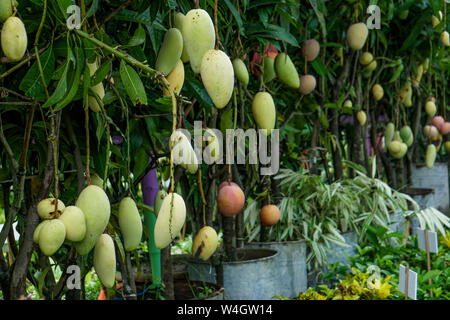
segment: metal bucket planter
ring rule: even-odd
[[[217,268],[222,268],[224,295],[225,300],[270,300],[273,296],[278,294],[276,291],[276,284],[278,268],[276,259],[279,252],[274,250],[246,248],[237,249],[238,261],[230,262],[224,262]],[[189,279],[192,281],[203,281],[216,284],[220,282],[215,266],[209,261],[205,262],[191,260],[188,265]]]
[[[305,241],[302,240],[298,241],[272,242],[252,242],[245,244],[246,247],[253,248],[264,248],[278,251],[278,256],[276,257],[277,271],[276,276],[277,280],[276,283],[277,287],[276,291],[279,296],[291,298],[298,296],[299,292],[305,292],[307,289],[307,278],[306,255],[306,246]]]
[[[358,235],[354,232],[348,232],[342,234],[345,241],[348,246],[340,246],[334,243],[330,243],[329,250],[330,248],[331,252],[327,252],[327,264],[334,264],[338,262],[346,265],[350,265],[350,262],[348,258],[357,254],[357,249],[356,247],[358,243]],[[313,270],[308,270],[308,287],[315,287],[319,284],[326,283],[321,280],[317,280],[317,275]],[[321,272],[325,272],[329,271],[328,267],[324,266]],[[309,255],[309,248],[308,250],[307,250]]]
[[[429,188],[438,191],[434,196],[434,202],[427,205],[429,207],[433,207],[439,210],[444,213],[449,214],[449,192],[448,169],[448,163],[435,163],[432,169],[428,169],[425,165],[419,165],[417,164],[413,166],[412,171],[413,187],[422,188]]]

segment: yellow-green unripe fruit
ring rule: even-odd
[[[373,53],[368,52],[364,52],[360,57],[359,61],[361,65],[367,65],[372,62],[374,58],[372,54]]]
[[[97,187],[103,188],[103,182],[104,182],[102,178],[99,178],[101,177],[97,174],[95,172],[92,176],[91,174],[91,184],[94,185],[99,186]]]
[[[176,28],[182,32],[183,28],[184,21],[185,19],[185,15],[180,12],[178,13],[176,13],[174,19],[174,24]],[[183,38],[183,48],[181,58],[182,62],[185,63],[189,61],[189,56],[187,52],[185,46],[185,42]]]
[[[198,169],[198,160],[193,148],[190,142],[184,133],[179,130],[175,130],[172,134],[170,138],[171,154],[174,164],[180,165],[192,174],[196,173]]]
[[[404,107],[411,107],[412,105],[412,88],[410,79],[408,79],[402,88],[400,92],[400,95],[402,103],[406,106]]]
[[[226,135],[226,130],[229,129],[233,129],[233,124],[234,126],[233,119],[234,109],[232,108],[230,109],[228,109],[223,112],[220,119],[220,128],[222,132],[223,135]]]
[[[193,71],[196,74],[200,73],[200,68],[203,56],[209,50],[214,49],[215,43],[215,31],[213,23],[208,13],[202,9],[191,9],[186,15],[183,25],[182,33],[186,50],[189,56],[190,64]]]
[[[361,126],[364,126],[366,124],[367,120],[367,116],[365,112],[363,111],[358,111],[356,116],[358,121]]]
[[[142,237],[142,230],[143,230],[141,218],[136,204],[132,198],[128,197],[122,199],[119,206],[119,211],[118,215],[119,221],[119,225],[124,241],[124,247],[126,251],[132,251],[138,248]]]
[[[448,47],[449,45],[450,47],[450,36],[448,32],[446,31],[445,31],[441,33],[441,38],[440,36],[441,41],[444,45]]]
[[[241,59],[237,58],[233,60],[233,64],[234,72],[236,76],[236,78],[246,86],[248,85],[249,79],[249,74],[244,62]]]
[[[90,88],[93,92],[93,93],[97,95],[101,102],[102,102],[105,95],[105,92],[104,87],[102,82],[100,82],[94,86]],[[88,104],[90,108],[93,112],[98,112],[102,109],[96,97],[90,94],[89,93],[88,100]],[[98,68],[98,66],[97,62],[93,62],[95,63],[87,63],[88,67],[90,71],[90,75],[91,77],[94,75]]]
[[[388,146],[392,140],[394,136],[395,132],[395,125],[391,122],[389,122],[386,126],[384,134],[385,138],[385,145]]]
[[[218,161],[221,154],[220,145],[219,140],[214,131],[207,127],[204,133],[204,154],[203,152],[205,162],[208,164],[214,163],[214,162]]]
[[[446,141],[444,145],[445,146],[445,150],[448,152],[450,152],[450,141]]]
[[[435,103],[432,101],[427,101],[425,105],[425,110],[428,116],[433,117],[434,117],[437,111],[437,109]]]
[[[436,146],[433,144],[429,144],[426,151],[426,157],[425,161],[426,163],[426,167],[430,169],[433,168],[436,157],[437,152],[436,150]]]
[[[276,76],[275,67],[274,62],[275,64],[275,59],[274,59],[270,57],[264,57],[263,60],[263,79],[264,83],[267,83],[273,80],[275,77]]]
[[[384,90],[382,86],[378,84],[375,84],[372,89],[372,92],[374,97],[376,101],[378,101],[382,99],[384,95]]]
[[[281,53],[276,56],[275,62],[275,70],[278,77],[283,83],[292,88],[298,89],[300,85],[300,81],[298,73],[294,65],[289,56],[285,53]]]
[[[101,234],[97,241],[96,241],[93,260],[94,268],[98,276],[101,283],[107,288],[111,288],[114,286],[116,273],[116,258],[113,239],[107,234]]]
[[[199,259],[205,261],[209,259],[213,254],[216,250],[218,245],[218,237],[216,231],[212,227],[206,226],[201,228],[195,237],[193,242],[192,249],[192,254],[195,259]]]
[[[8,19],[12,14],[12,9],[11,0],[0,0],[0,23],[1,23]]]
[[[157,71],[161,72],[166,76],[174,69],[179,60],[180,60],[183,48],[183,37],[181,32],[176,28],[170,28],[166,33],[158,54],[155,67]]]
[[[363,71],[366,72],[370,73],[371,72],[375,70],[377,66],[377,62],[378,61],[374,60],[368,64],[364,69]]]
[[[400,136],[403,142],[409,147],[412,145],[413,139],[413,133],[410,127],[406,125],[402,127],[400,131]]]
[[[177,94],[179,94],[183,86],[185,77],[185,72],[183,62],[179,59],[178,62],[175,67],[166,78],[170,85],[173,91]],[[165,88],[163,88],[163,95],[166,96],[170,96],[170,95],[169,91]]]
[[[271,134],[272,129],[275,127],[276,117],[276,109],[271,95],[267,92],[258,92],[254,97],[252,104],[252,112],[256,123],[260,129],[266,129],[267,136]]]
[[[158,216],[162,203],[164,199],[167,195],[167,192],[163,189],[164,190],[159,190],[156,195],[155,199],[154,210],[155,215]]]
[[[37,226],[33,234],[33,241],[35,244],[39,244],[39,237],[40,231],[44,225],[51,221],[52,220],[44,220]]]
[[[176,193],[169,193],[163,200],[155,225],[154,234],[155,246],[159,249],[163,249],[169,245],[179,233],[185,222],[186,214],[186,210],[185,203],[182,197]]]
[[[365,23],[357,23],[350,26],[347,31],[347,41],[350,47],[354,50],[358,50],[362,49],[366,41],[368,34],[368,29]]]
[[[22,21],[17,17],[10,17],[4,22],[1,34],[1,44],[3,52],[10,61],[15,62],[21,60],[24,55],[27,48],[28,41],[27,40],[27,35],[25,27]]]
[[[222,51],[213,49],[206,52],[203,57],[201,63],[200,72],[203,85],[211,98],[216,108],[221,109],[227,105],[231,98],[234,86],[234,73],[233,66],[228,56]]]
[[[37,206],[37,212],[41,219],[50,219],[54,216],[55,208],[55,199],[53,198],[48,198],[40,201]],[[58,199],[57,211],[60,215],[65,208],[65,207],[64,203],[60,200]]]
[[[91,185],[82,190],[75,204],[79,208],[81,209],[84,214],[86,221],[86,234],[82,241],[74,243],[74,245],[77,251],[80,255],[87,255],[92,249],[100,236],[104,231],[109,221],[111,208],[109,200],[105,192],[99,186]]]
[[[353,105],[351,100],[346,100],[343,105],[343,107],[351,108]]]
[[[54,219],[49,221],[49,222],[42,226],[39,232],[39,246],[41,250],[46,256],[50,256],[54,254],[61,246],[65,240],[66,232],[64,223],[58,219]]]
[[[66,232],[66,239],[70,241],[76,242],[80,241],[85,237],[86,231],[86,223],[85,219],[84,214],[81,209],[75,206],[69,206],[64,209],[62,214],[58,219],[63,222],[65,226]]]

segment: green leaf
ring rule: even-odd
[[[136,30],[134,34],[125,47],[131,47],[138,46],[142,45],[145,41],[146,37],[146,33],[144,28],[143,28],[140,23],[139,26]]]
[[[186,82],[186,88],[189,92],[190,93],[194,95],[195,97],[201,104],[210,108],[214,107],[213,103],[207,92],[200,82],[199,81],[195,79],[191,79],[190,81]]]
[[[55,111],[62,109],[70,103],[73,99],[77,93],[80,82],[82,72],[85,66],[85,58],[83,52],[83,50],[77,47],[75,50],[76,60],[76,67],[75,71],[71,76],[71,85],[70,89],[67,94],[56,106],[54,110]]]
[[[109,73],[111,69],[111,59],[109,59],[98,68],[93,76],[92,75],[91,82],[91,86],[94,86],[101,82],[102,80],[106,78],[106,77]]]
[[[299,47],[299,44],[297,40],[293,35],[282,28],[276,25],[268,24],[266,29],[260,24],[253,24],[246,27],[247,35],[253,35],[258,36],[263,38],[279,40],[280,41],[284,41],[295,47]]]
[[[225,2],[232,14],[235,19],[239,29],[241,35],[245,35],[244,27],[242,18],[241,17],[235,6],[232,4],[230,0],[225,0]]]
[[[39,71],[37,60],[31,67],[26,74],[19,85],[19,89],[23,91],[26,96],[36,99],[43,96],[44,92],[44,89]],[[49,84],[55,69],[55,58],[52,47],[51,45],[40,57],[40,60],[43,71],[46,86],[50,85]]]
[[[123,60],[122,59],[120,66],[120,75],[128,95],[132,101],[133,105],[136,105],[138,101],[142,104],[147,104],[147,98],[144,86],[139,76],[136,71]]]
[[[64,70],[56,88],[53,94],[42,107],[45,108],[51,106],[55,104],[63,98],[67,91],[67,75],[71,62],[72,51],[70,47],[68,47],[68,53],[67,58],[65,62],[65,65]]]
[[[314,69],[320,76],[324,76],[327,75],[328,72],[321,59],[315,59],[311,64],[311,65]]]

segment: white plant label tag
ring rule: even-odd
[[[426,247],[425,232],[428,232],[429,247],[429,251],[433,253],[438,253],[438,246],[437,233],[426,229],[422,229],[418,228],[416,229],[417,231],[419,248],[426,251]]]
[[[409,270],[408,277],[408,295],[411,299],[416,300],[417,300],[417,273],[411,270]],[[400,265],[399,276],[399,286],[398,290],[403,293],[405,294],[406,274],[406,267],[402,265]]]

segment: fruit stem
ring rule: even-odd
[[[203,226],[206,226],[206,202],[203,188],[202,181],[202,172],[200,167],[199,166],[198,173],[198,182],[201,196],[202,202],[203,223]]]
[[[217,50],[219,49],[220,39],[218,32],[218,21],[217,16],[218,4],[218,0],[215,0],[214,7],[214,15],[215,31],[216,41],[215,50]]]

